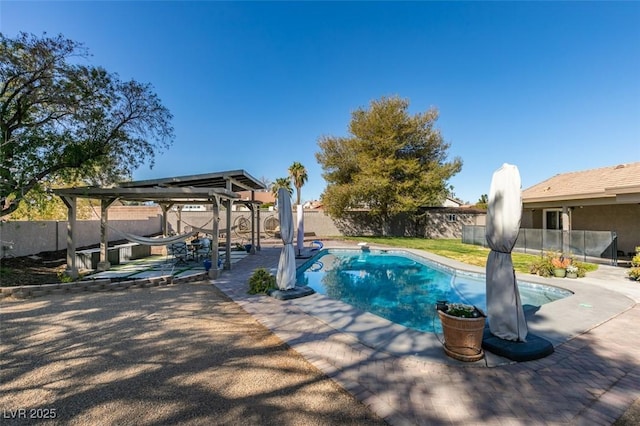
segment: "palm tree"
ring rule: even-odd
[[[482,194],[478,201],[475,205],[476,208],[482,209],[486,210],[488,207],[488,195],[486,194]]]
[[[293,193],[293,190],[291,186],[291,182],[289,178],[285,177],[286,178],[276,178],[275,182],[271,185],[271,191],[274,197],[277,199],[278,195],[278,190],[281,188],[286,188],[290,195],[294,194]]]
[[[297,191],[297,198],[296,205],[299,205],[301,202],[301,188],[306,182],[308,178],[307,172],[305,167],[299,162],[294,162],[289,168],[288,170],[290,178],[292,179]]]

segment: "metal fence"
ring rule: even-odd
[[[545,252],[561,252],[576,257],[580,257],[584,260],[608,259],[613,265],[617,265],[617,234],[612,231],[597,231],[575,230],[570,231],[521,228],[518,235],[514,249],[520,252],[536,254],[541,254]],[[462,243],[480,245],[484,247],[488,246],[485,235],[485,226],[476,226],[464,225],[462,231]]]

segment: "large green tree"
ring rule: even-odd
[[[324,136],[318,140],[320,151],[315,155],[324,172],[323,176],[328,184],[322,196],[324,207],[331,216],[338,219],[347,218],[351,209],[362,208],[368,209],[371,215],[383,224],[383,233],[388,234],[391,218],[400,213],[414,213],[422,206],[439,205],[450,190],[448,180],[462,169],[462,160],[457,157],[447,162],[448,145],[435,125],[438,118],[438,111],[432,108],[425,112],[413,115],[409,113],[409,101],[398,97],[384,97],[371,102],[368,109],[360,108],[352,112],[348,137]]]
[[[299,205],[301,202],[301,190],[302,186],[306,183],[308,179],[308,175],[306,169],[302,164],[298,162],[294,162],[288,169],[289,175],[296,189],[296,205]]]
[[[13,220],[17,221],[22,220],[67,220],[67,208],[61,199],[53,194],[48,188],[41,184],[37,184],[23,197],[18,207],[11,214],[6,216],[8,220]],[[79,219],[89,219],[94,216],[95,212],[100,213],[100,203],[87,199],[79,199],[77,202],[77,208],[76,217]],[[75,182],[47,182],[47,186],[57,187],[83,186],[86,182],[79,181]]]
[[[53,181],[77,181],[110,183],[129,177],[134,169],[148,161],[152,167],[156,153],[169,147],[174,137],[170,112],[162,104],[150,85],[133,81],[121,81],[118,76],[99,67],[84,65],[89,56],[87,50],[80,44],[62,36],[52,37],[20,33],[14,40],[0,33],[0,217],[13,212],[27,193],[38,186],[46,187]]]

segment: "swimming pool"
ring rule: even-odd
[[[377,315],[404,326],[427,332],[441,332],[434,306],[438,300],[475,305],[486,311],[485,275],[462,272],[452,269],[402,250],[380,250],[324,249],[297,269],[297,284],[309,286],[319,293]],[[571,295],[570,291],[549,286],[518,282],[522,303],[528,310]]]

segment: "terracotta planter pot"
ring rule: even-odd
[[[485,317],[471,318],[464,318],[452,316],[438,310],[438,314],[442,324],[444,336],[444,350],[447,355],[453,358],[461,361],[470,362],[478,361],[484,357],[484,353],[482,346],[483,331],[485,326]]]

